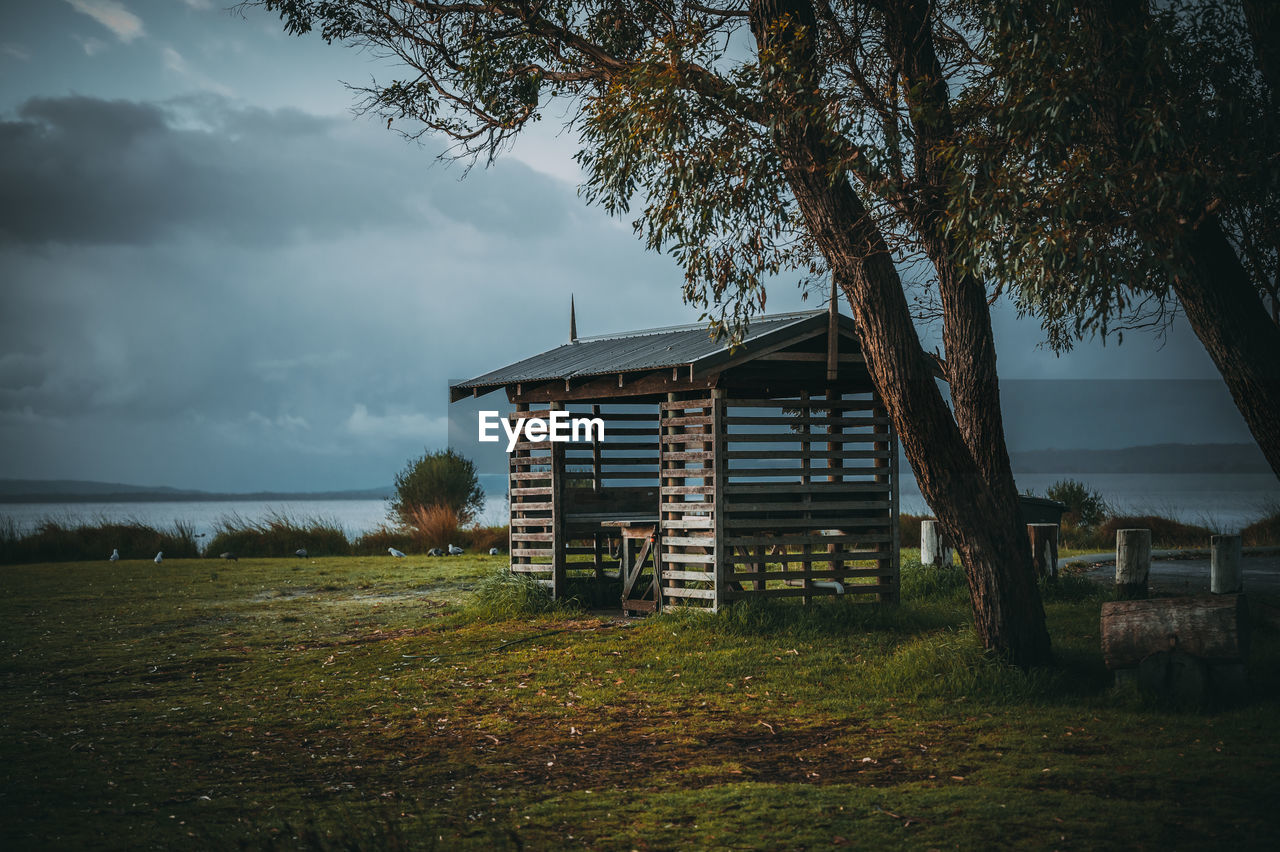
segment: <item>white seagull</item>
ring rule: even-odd
[[[499,549],[495,547],[491,547],[489,550],[489,556],[495,556],[500,555]]]
[[[118,549],[114,549],[109,557],[109,561],[114,562],[119,561],[120,557]]]
[[[398,558],[403,558],[407,555],[399,550],[393,547],[389,547],[388,551],[393,557]]]
[[[163,551],[158,552],[153,561],[157,564],[163,563]]]
[[[447,548],[448,554],[454,556],[461,555],[465,552],[462,548],[449,544]]]

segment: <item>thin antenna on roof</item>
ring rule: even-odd
[[[578,342],[578,336],[576,324],[576,314],[573,294],[571,294],[570,334],[570,343],[574,343]]]
[[[839,314],[838,291],[834,270],[831,277],[831,290],[828,313],[827,382],[834,382],[838,377],[838,365],[839,361],[838,346],[838,318]]]

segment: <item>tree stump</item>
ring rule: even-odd
[[[1146,599],[1151,557],[1151,531],[1144,529],[1117,529],[1116,550],[1116,585],[1118,597],[1123,600]]]
[[[1242,555],[1242,540],[1240,535],[1216,535],[1211,537],[1211,576],[1210,591],[1215,594],[1232,594],[1241,592],[1243,588]]]
[[[1059,527],[1055,524],[1036,523],[1027,525],[1028,534],[1032,550],[1033,560],[1037,576],[1041,578],[1047,577],[1056,580],[1058,576],[1058,537]]]
[[[950,567],[952,563],[952,550],[950,546],[945,540],[942,528],[938,521],[931,519],[926,519],[921,522],[921,561],[923,565],[934,567]]]

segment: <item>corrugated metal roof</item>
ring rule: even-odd
[[[453,389],[466,390],[525,382],[540,381],[693,365],[728,354],[727,345],[711,338],[705,324],[694,324],[580,339],[469,380],[451,384]],[[748,352],[753,344],[760,345],[764,339],[802,331],[799,327],[826,320],[825,310],[763,316],[753,319],[742,345]]]

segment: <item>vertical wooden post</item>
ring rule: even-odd
[[[726,594],[729,584],[730,550],[726,545],[725,511],[728,500],[726,485],[727,481],[727,457],[725,452],[726,414],[726,391],[722,388],[713,388],[711,392],[712,408],[712,431],[713,475],[711,483],[713,493],[709,496],[712,502],[713,558],[713,611],[718,611],[727,601]]]
[[[842,400],[842,393],[830,387],[826,391],[828,422],[827,430],[829,439],[833,435],[843,434],[844,427],[836,425],[835,421],[843,417],[845,411],[838,405]],[[843,460],[835,456],[834,452],[844,448],[844,444],[838,441],[828,440],[827,445],[830,456],[827,461],[828,474],[827,479],[828,483],[842,483],[845,479],[840,471],[843,467]],[[827,551],[832,557],[829,567],[834,571],[843,571],[844,561],[836,558],[836,554],[840,552],[844,544],[827,544]],[[829,329],[829,333],[835,330],[833,324]]]
[[[924,519],[921,523],[920,557],[922,565],[937,568],[946,568],[952,566],[952,549],[946,541],[944,532],[940,523],[935,519]]]
[[[599,492],[602,487],[602,469],[600,437],[595,430],[591,430],[592,446],[592,487],[594,492]],[[603,574],[602,543],[602,534],[599,530],[592,535],[593,549],[593,564],[595,572],[597,578],[601,578]],[[599,404],[593,404],[591,410],[592,417],[598,419],[601,415],[601,408]]]
[[[672,498],[661,496],[661,486],[682,486],[685,480],[672,475],[677,467],[684,468],[684,462],[667,462],[662,459],[662,440],[668,429],[678,431],[679,427],[664,425],[663,420],[684,413],[674,409],[662,410],[660,406],[659,416],[660,468],[660,506],[664,506],[667,502],[677,502]],[[674,531],[666,523],[677,519],[677,512],[663,508],[660,514],[658,534],[664,536]],[[660,575],[654,575],[655,611],[660,612],[666,606]],[[675,403],[679,396],[675,393],[670,391],[667,395],[667,403]],[[680,450],[684,446],[672,444],[673,450]],[[655,567],[659,563],[655,559]]]
[[[886,454],[884,458],[876,458],[873,466],[883,470],[875,476],[875,482],[891,486],[888,490],[892,491],[892,484],[890,480],[890,460],[892,441],[876,441],[873,446],[875,450]],[[880,572],[877,578],[880,585],[893,587],[895,581],[892,566],[892,558],[882,553],[876,561],[876,565]],[[874,394],[875,403],[871,411],[875,420],[887,419],[887,412],[878,394]],[[877,596],[881,602],[891,603],[895,601],[892,590],[888,592],[882,592]],[[872,426],[873,432],[883,427],[879,423]],[[889,532],[892,538],[892,528]]]
[[[891,492],[890,507],[890,532],[891,538],[890,565],[892,572],[891,587],[892,585],[891,602],[896,603],[900,601],[901,574],[900,566],[901,534],[899,518],[900,500],[898,446],[898,439],[891,423],[887,423],[886,428],[889,433],[889,460]],[[885,414],[887,420],[887,408]]]
[[[526,454],[517,448],[508,455],[508,498],[508,542],[509,570],[515,573],[515,565],[533,561],[530,557],[514,555],[518,544],[521,549],[528,549],[528,543],[515,539],[517,527],[513,520],[524,515],[518,508],[523,499],[515,494],[516,489],[523,487],[527,481],[517,479],[512,475],[518,471],[517,459]],[[527,403],[515,403],[515,412],[518,416],[529,409]],[[521,531],[528,531],[524,527]]]
[[[808,487],[812,481],[810,471],[812,463],[810,453],[812,445],[810,440],[812,429],[812,403],[809,392],[805,391],[800,394],[801,421],[800,426],[802,438],[801,443],[801,482],[805,487],[802,499],[812,501],[812,493]],[[801,563],[804,594],[801,599],[806,607],[812,604],[812,576],[813,564],[808,557],[813,549],[811,544],[806,543],[802,547],[802,553],[805,557]],[[805,521],[811,520],[813,514],[807,511],[804,516]],[[805,528],[804,533],[806,538],[812,535],[812,531]]]
[[[1243,591],[1242,554],[1242,539],[1240,535],[1216,535],[1211,537],[1211,570],[1210,591],[1215,594],[1231,594]]]
[[[564,488],[565,474],[565,445],[560,442],[552,442],[548,440],[550,451],[550,459],[552,490],[551,500],[552,506],[552,596],[558,600],[566,591],[567,546],[566,535]],[[548,407],[550,411],[563,410],[563,402],[551,401]]]
[[[1151,531],[1144,529],[1121,529],[1116,532],[1116,585],[1118,596],[1122,599],[1139,599],[1146,598],[1151,556]]]
[[[1058,576],[1058,525],[1052,524],[1036,523],[1027,525],[1029,539],[1031,546],[1034,566],[1038,577],[1056,580]]]

